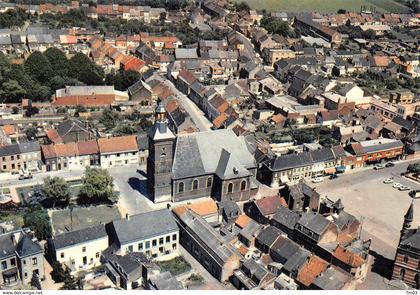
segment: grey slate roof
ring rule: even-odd
[[[32,240],[32,237],[27,234],[24,234],[22,238],[20,240],[17,245],[16,251],[20,257],[24,257],[33,255],[41,253],[43,253],[43,249],[37,240]]]
[[[265,228],[259,233],[257,238],[260,242],[261,243],[265,245],[270,246],[279,238],[279,236],[283,234],[283,232],[275,227],[273,226],[269,226]]]
[[[111,225],[115,231],[118,240],[120,244],[126,244],[135,241],[142,240],[178,231],[178,227],[171,212],[167,209],[160,209],[162,210],[153,211],[131,216],[127,219],[114,220]]]
[[[248,176],[252,174],[239,163],[239,162],[233,155],[223,148],[221,152],[221,154],[216,171],[216,175],[221,179],[229,179]]]
[[[323,290],[339,290],[343,288],[346,283],[350,280],[350,276],[334,267],[329,267],[329,268],[319,275],[315,280],[313,284]]]
[[[12,237],[12,233],[6,233],[1,235],[0,236],[0,259],[6,258],[10,256],[14,255],[15,251],[15,245],[13,244]]]
[[[327,219],[321,215],[317,213],[307,212],[308,213],[303,213],[301,217],[297,223],[317,234],[320,235],[325,231],[330,224],[331,222]]]
[[[231,165],[236,164],[241,172],[243,168],[247,169],[256,167],[255,159],[248,149],[244,136],[236,136],[232,130],[223,129],[220,130],[181,135],[178,136],[176,144],[173,168],[174,179],[178,179],[201,175],[211,174],[216,173],[222,156],[223,149],[230,153],[229,161],[233,161]]]
[[[402,238],[401,245],[408,247],[407,246],[414,250],[415,249],[418,251],[420,251],[420,229],[418,228],[416,229],[409,229],[406,233]]]
[[[271,219],[280,224],[281,224],[291,230],[293,230],[295,225],[298,221],[300,217],[299,214],[283,206],[280,206],[275,214]]]
[[[7,156],[20,154],[40,151],[40,146],[38,142],[36,141],[32,141],[30,142],[26,142],[18,144],[11,144],[13,145],[4,146],[0,148],[0,156]]]
[[[333,152],[330,148],[325,148],[308,152],[304,152],[296,154],[289,154],[283,155],[279,157],[274,158],[271,162],[271,166],[268,167],[272,170],[277,171],[288,170],[293,168],[309,166],[315,163],[331,161],[335,160],[335,156]]]
[[[55,236],[51,239],[54,244],[55,249],[60,249],[91,241],[106,237],[107,237],[107,232],[106,234],[105,226],[103,224],[75,231],[63,233]]]

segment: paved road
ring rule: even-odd
[[[376,170],[369,168],[351,173],[342,175],[338,179],[332,180],[326,180],[322,183],[314,185],[321,194],[326,195],[334,200],[341,198],[346,209],[352,214],[359,218],[363,218],[363,227],[362,238],[372,238],[372,248],[390,259],[393,259],[399,238],[399,233],[402,227],[403,217],[407,210],[412,200],[407,191],[400,191],[392,187],[392,184],[384,184],[383,180],[389,177],[393,177],[395,181],[411,187],[413,189],[420,189],[420,184],[400,176],[401,173],[406,171],[407,166],[411,163],[417,161],[405,161],[397,163],[395,167]],[[415,201],[415,211],[420,212],[420,201]]]
[[[180,91],[177,89],[173,83],[165,78],[162,78],[164,84],[168,86],[174,93],[179,100],[181,104],[185,110],[190,116],[192,120],[197,127],[201,131],[207,131],[211,130],[212,123],[206,118],[204,114],[199,108],[196,104]]]

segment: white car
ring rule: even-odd
[[[388,178],[384,180],[383,183],[388,184],[393,183],[393,179],[392,178]]]
[[[402,186],[398,188],[400,191],[404,191],[411,190],[411,188],[407,186],[403,186],[405,185]]]
[[[376,164],[374,167],[375,171],[376,170],[384,169],[385,167],[385,165],[381,164]]]
[[[399,188],[403,186],[401,183],[394,183],[393,188]]]
[[[324,178],[323,180],[323,177],[315,177],[317,178],[313,178],[312,181],[314,183],[318,183],[323,182]]]

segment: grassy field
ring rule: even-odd
[[[321,12],[337,12],[338,9],[344,9],[348,11],[352,11],[359,12],[361,7],[362,6],[366,6],[369,10],[371,6],[376,7],[377,12],[389,12],[400,13],[409,12],[409,9],[403,5],[392,0],[292,0],[234,0],[237,2],[246,1],[252,8],[259,9],[263,9],[277,11],[304,12],[316,11]]]

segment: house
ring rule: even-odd
[[[80,105],[87,107],[100,107],[109,106],[115,103],[121,102],[128,101],[129,95],[125,92],[119,91],[114,89],[114,86],[67,86],[61,89],[57,89],[55,95],[54,100],[52,104],[55,106],[70,106],[74,107]]]
[[[330,266],[323,272],[317,277],[315,279],[312,285],[311,289],[320,290],[354,290],[354,281],[350,275],[339,269],[333,266]]]
[[[295,212],[300,213],[304,212],[308,210],[316,212],[318,211],[320,199],[320,195],[315,189],[311,187],[307,184],[303,182],[299,182],[299,183],[291,185],[287,185],[286,194],[285,199],[289,209]]]
[[[166,260],[178,256],[179,250],[179,230],[174,218],[170,211],[166,209],[158,210],[131,216],[127,215],[126,218],[113,221],[106,225],[107,232],[110,238],[110,244],[114,244],[117,250],[117,254],[126,254],[130,252],[139,252],[144,253],[147,257],[151,257],[160,260]]]
[[[132,164],[138,164],[139,160],[139,150],[137,142],[137,138],[134,134],[129,136],[114,137],[106,138],[102,138],[98,139],[98,143],[100,158],[101,167],[106,168],[113,166],[116,166]]]
[[[68,266],[72,273],[89,270],[98,266],[101,264],[100,260],[102,251],[108,248],[109,245],[108,236],[105,229],[105,225],[99,225],[82,229],[63,233],[54,236],[48,240],[48,252],[53,261],[57,261],[63,265]]]
[[[153,93],[151,88],[148,84],[141,80],[139,80],[128,88],[128,93],[131,101],[136,102],[134,103],[139,103],[142,105],[151,105],[153,102]]]
[[[291,238],[293,236],[294,228],[296,224],[300,218],[299,214],[283,206],[280,206],[277,210],[276,212],[270,220],[270,224],[286,234],[287,236]]]
[[[190,93],[190,89],[193,84],[196,80],[196,77],[189,71],[185,69],[184,69],[180,71],[177,78],[176,83],[177,88],[185,94],[189,95]]]
[[[177,222],[180,228],[180,243],[208,272],[221,282],[227,281],[240,266],[240,255],[232,245],[224,241],[223,237],[208,223],[200,216],[195,213],[191,210],[185,207],[179,207],[172,210],[177,219]]]
[[[91,140],[96,138],[95,134],[87,124],[79,120],[75,119],[70,119],[62,122],[56,127],[58,128],[48,130],[46,133],[48,140],[52,143],[65,143],[81,141],[86,141]]]
[[[271,289],[269,285],[274,285],[275,276],[261,263],[256,262],[253,258],[249,258],[242,262],[240,269],[235,271],[231,280],[233,284],[237,289],[242,290],[258,290]]]
[[[41,146],[42,154],[46,170],[47,171],[82,169],[93,166],[100,166],[99,148],[96,140],[91,140],[89,141],[84,141],[54,144]]]
[[[0,172],[20,172],[21,170],[28,171],[32,172],[39,171],[41,167],[41,149],[39,143],[35,141],[30,141],[16,144],[8,145],[0,147]]]
[[[29,229],[20,229],[18,230],[0,234],[0,262],[1,266],[0,273],[0,286],[3,286],[7,289],[12,289],[17,287],[22,288],[29,288],[33,275],[36,274],[41,281],[45,278],[44,263],[44,252],[42,247]]]
[[[273,197],[268,197],[256,200],[252,202],[248,203],[244,205],[244,212],[253,219],[262,224],[268,224],[269,220],[272,218],[279,208],[283,206],[287,206],[283,198],[279,196],[271,196]]]
[[[270,250],[279,238],[280,236],[284,235],[286,235],[277,228],[273,226],[267,226],[267,227],[261,230],[256,237],[255,246],[258,249],[263,253],[264,253],[268,254]]]
[[[320,214],[311,212],[306,212],[301,215],[301,217],[295,226],[294,239],[297,243],[303,245],[307,250],[314,251],[318,244],[326,244],[338,241],[339,230],[335,224]]]
[[[322,259],[317,256],[313,256],[299,269],[297,277],[297,281],[302,289],[310,289],[316,278],[328,268],[329,264],[328,262]]]

